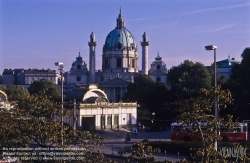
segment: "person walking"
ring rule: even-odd
[[[125,140],[126,142],[131,141],[130,135],[127,133],[125,133]]]

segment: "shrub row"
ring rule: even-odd
[[[149,142],[149,146],[152,146],[152,148],[160,148],[162,153],[165,153],[165,149],[166,151],[166,153],[179,154],[182,155],[188,155],[192,152],[190,152],[191,147],[193,149],[197,149],[202,147],[202,146],[201,142],[188,142],[170,141],[156,141],[152,142]],[[218,143],[218,148],[223,147],[233,147],[238,144],[237,143],[219,142]],[[250,149],[250,144],[248,143],[238,143],[241,145],[245,147],[247,147],[247,149]],[[148,140],[143,140],[146,141]]]

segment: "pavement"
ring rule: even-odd
[[[131,134],[130,130],[124,129],[120,129],[118,133],[117,130],[106,129],[96,133],[94,134],[104,137],[105,139],[103,146],[98,147],[98,150],[106,156],[104,157],[114,160],[118,162],[126,162],[126,158],[131,155],[129,154],[125,154],[121,156],[118,152],[124,150],[130,150],[134,142],[140,142],[145,139],[147,139],[150,141],[171,141],[170,138],[170,130],[165,131],[161,132],[140,132],[135,136],[132,137]],[[157,161],[164,161],[166,160],[174,162],[187,157],[182,155],[176,154],[165,153],[163,150],[162,153],[154,153],[154,156]],[[131,137],[131,141],[127,142],[126,143],[124,137],[125,133],[129,133]],[[30,146],[30,147],[35,148],[36,146],[31,141]],[[134,161],[130,161],[133,163],[133,162],[137,162],[135,159]]]
[[[103,146],[99,148],[99,151],[107,155],[114,156],[120,156],[118,152],[125,149],[131,149],[132,144],[135,142],[140,142],[145,139],[147,139],[150,141],[171,141],[170,138],[170,130],[164,131],[160,133],[161,132],[140,132],[136,135],[138,136],[131,137],[131,141],[127,142],[125,142],[124,137],[125,133],[130,133],[130,137],[132,133],[129,130],[125,129],[120,129],[118,133],[117,130],[110,130],[106,129],[102,134],[96,134],[106,138]],[[182,155],[166,153],[164,151],[161,153],[154,153],[154,156],[157,161],[163,161],[167,160],[172,161],[174,162],[187,157]],[[129,155],[129,154],[124,155],[124,157],[130,156]]]

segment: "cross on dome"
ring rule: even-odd
[[[158,51],[157,55],[158,56],[154,59],[160,61],[162,59],[159,54],[159,53]]]

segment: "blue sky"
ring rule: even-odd
[[[245,48],[250,46],[250,0],[125,0],[21,0],[0,0],[0,74],[5,68],[10,69],[19,68],[58,69],[54,66],[54,62],[59,61],[63,62],[65,66],[65,70],[69,71],[72,63],[75,59],[80,51],[83,58],[89,66],[89,50],[88,43],[91,32],[94,32],[98,44],[96,48],[97,69],[101,69],[101,61],[102,49],[105,39],[109,32],[115,28],[116,22],[120,7],[122,8],[122,14],[125,19],[125,26],[133,35],[138,46],[139,62],[139,69],[141,69],[141,47],[140,42],[145,31],[150,42],[149,49],[149,66],[152,62],[159,52],[168,68],[178,65],[187,59],[196,62],[200,62],[206,65],[210,65],[213,61],[213,52],[205,50],[204,46],[213,44],[218,46],[217,53],[217,60],[227,59],[229,54],[237,60],[241,60],[240,55]]]

